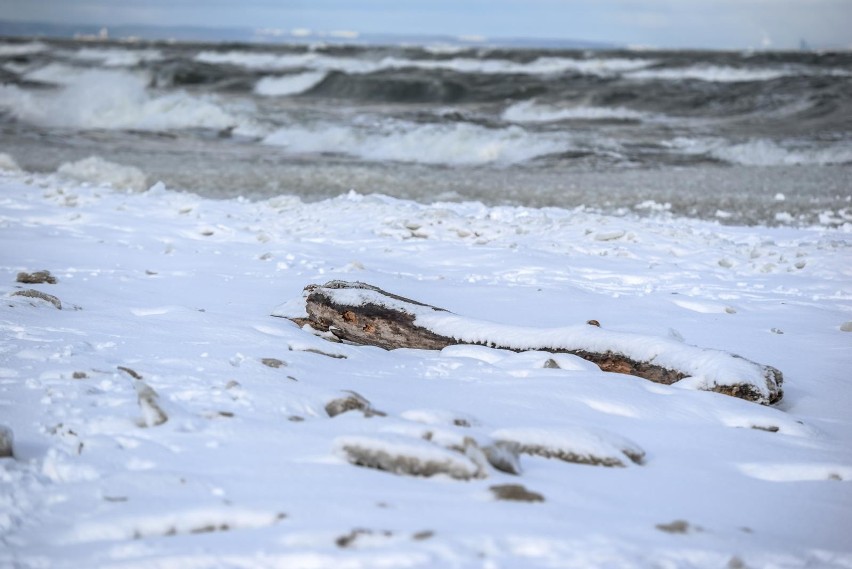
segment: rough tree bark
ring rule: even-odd
[[[532,350],[572,354],[594,363],[603,371],[627,374],[668,385],[675,383],[691,375],[684,371],[633,358],[611,350],[600,352],[587,349],[568,349],[544,345],[520,349],[493,341],[467,341],[442,334],[418,324],[416,315],[426,310],[450,315],[446,310],[393,294],[367,284],[358,282],[332,281],[324,285],[310,285],[305,288],[306,311],[309,318],[290,318],[297,324],[332,333],[338,339],[356,344],[376,346],[386,349],[408,348],[438,350],[451,345],[474,344],[515,351]],[[781,388],[783,377],[780,371],[769,366],[759,366],[767,383],[768,395],[747,382],[727,381],[722,384],[711,386],[709,390],[765,404],[780,402],[783,395]],[[369,292],[366,300],[358,292]],[[741,358],[728,353],[729,358]]]

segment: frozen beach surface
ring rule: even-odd
[[[134,172],[92,161],[52,174],[29,174],[1,157],[0,185],[0,566],[161,568],[588,567],[850,567],[852,514],[852,237],[850,224],[765,228],[680,218],[665,210],[649,215],[603,215],[586,209],[489,207],[475,202],[421,204],[377,195],[351,194],[309,204],[295,197],[213,200],[155,185],[142,192],[107,186],[140,183]],[[575,356],[455,345],[439,351],[383,349],[332,342],[271,313],[299,309],[304,285],[336,279],[361,281],[479,320],[522,329],[564,329],[595,319],[611,334],[640,334],[731,353],[781,369],[786,382],[783,402],[768,407],[724,395],[609,373]]]

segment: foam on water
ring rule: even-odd
[[[61,90],[52,92],[29,92],[14,86],[0,86],[0,106],[21,120],[44,126],[89,129],[130,129],[155,131],[192,128],[217,129],[233,129],[237,132],[253,132],[251,120],[242,120],[226,110],[211,96],[194,96],[182,91],[174,91],[161,95],[151,94],[146,88],[148,80],[145,76],[121,71],[87,70],[72,75],[60,67],[43,71],[41,77],[49,77],[65,86]]]
[[[611,75],[643,68],[653,64],[653,60],[646,59],[610,58],[605,57],[584,59],[564,57],[540,57],[530,62],[517,62],[503,59],[459,58],[441,60],[400,58],[391,56],[378,59],[348,57],[334,57],[312,52],[300,54],[250,53],[236,51],[224,52],[203,51],[194,58],[203,63],[236,65],[250,69],[278,70],[297,69],[309,69],[357,74],[397,69],[446,70],[464,73],[541,75],[572,72],[594,75]]]
[[[25,69],[21,74],[26,80],[59,85],[70,85],[76,81],[81,72],[81,68],[61,63],[54,62],[43,66],[32,69]]]
[[[562,107],[542,104],[530,99],[512,105],[505,110],[502,115],[503,120],[520,123],[539,123],[566,120],[641,120],[649,118],[648,114],[622,107],[600,107],[588,106]]]
[[[848,143],[838,143],[817,148],[787,148],[773,141],[765,139],[754,139],[736,144],[719,139],[677,138],[665,144],[687,154],[704,155],[731,163],[749,166],[816,165],[847,164],[852,163],[852,146]]]
[[[677,81],[689,79],[711,82],[737,82],[766,81],[801,73],[787,69],[749,68],[739,68],[727,66],[698,65],[682,68],[652,69],[642,69],[628,73],[628,77],[635,79],[647,80],[652,79]]]
[[[49,47],[45,44],[37,41],[22,43],[0,43],[0,57],[11,57],[23,55],[27,55],[46,51]]]
[[[158,61],[163,59],[163,55],[161,51],[154,49],[138,49],[104,48],[83,48],[69,54],[72,59],[94,62],[99,63],[107,67],[131,67],[143,62]]]
[[[571,148],[569,138],[560,134],[532,134],[516,126],[500,129],[492,129],[466,123],[418,125],[402,122],[385,125],[381,132],[349,126],[331,125],[319,125],[309,128],[297,126],[283,128],[264,138],[264,143],[283,147],[293,153],[337,153],[350,155],[373,161],[394,161],[430,164],[509,164],[521,162],[540,156],[566,151]]]
[[[308,72],[282,76],[270,77],[264,77],[255,85],[254,92],[259,95],[266,96],[285,96],[298,94],[309,90],[321,82],[328,74],[322,71]]]

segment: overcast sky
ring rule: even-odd
[[[803,39],[813,46],[852,47],[852,0],[0,0],[0,20],[106,25],[129,24],[268,27],[289,30],[301,28],[322,31],[346,30],[367,33],[478,35],[490,37],[575,39],[661,47],[729,48],[733,49],[770,47],[782,49],[797,48]]]

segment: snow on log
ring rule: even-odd
[[[436,307],[390,293],[368,284],[358,282],[332,281],[322,285],[310,285],[305,288],[305,307],[307,318],[291,318],[300,325],[310,324],[313,328],[330,332],[340,340],[385,348],[441,349],[454,344],[472,344],[516,351],[531,350],[573,354],[594,363],[603,371],[627,374],[668,385],[680,382],[682,386],[722,393],[766,405],[781,401],[782,372],[770,366],[764,366],[728,352],[686,345],[667,338],[605,330],[597,326],[581,325],[556,328],[541,328],[514,326],[466,318]]]

